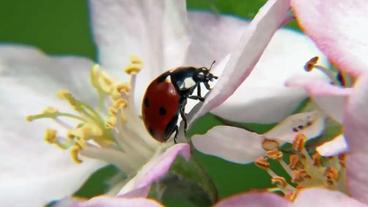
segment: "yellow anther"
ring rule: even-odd
[[[57,94],[57,96],[61,99],[65,99],[69,100],[72,96],[71,92],[65,89],[61,89],[63,90],[59,90]]]
[[[309,179],[312,177],[305,171],[307,170],[301,169],[297,169],[299,170],[294,170],[292,174],[292,182],[296,183],[300,183],[304,181],[305,179]]]
[[[130,58],[130,64],[124,69],[126,73],[130,75],[134,75],[138,73],[143,67],[143,62],[138,56],[132,55]]]
[[[258,157],[260,158],[257,158],[255,162],[256,166],[260,167],[261,168],[266,170],[270,167],[270,163],[263,157]]]
[[[285,178],[278,176],[274,176],[274,178],[273,176],[271,180],[272,184],[273,184],[280,188],[281,189],[283,189],[287,187],[288,185],[288,184],[285,179]]]
[[[117,112],[118,114],[118,109],[112,106],[108,108],[108,115],[112,116],[116,116]]]
[[[316,167],[320,167],[321,165],[321,155],[317,152],[315,152],[312,156],[313,163]]]
[[[36,119],[45,118],[56,118],[58,114],[59,113],[57,109],[52,107],[48,107],[40,114],[30,115],[26,116],[26,120],[31,122],[32,121]]]
[[[344,152],[343,154],[338,155],[339,162],[341,166],[341,167],[345,168],[346,166],[346,160],[347,156]]]
[[[268,139],[264,139],[262,143],[262,146],[265,151],[267,151],[274,150],[279,148],[279,144],[276,140]]]
[[[101,72],[99,77],[98,78],[98,83],[100,88],[106,93],[111,93],[113,91],[114,87],[114,82],[110,76],[106,73],[105,72]]]
[[[124,68],[124,70],[127,74],[131,75],[135,75],[140,72],[141,68],[139,65],[133,64],[129,64],[128,66]]]
[[[82,149],[82,147],[80,145],[76,144],[75,145],[71,147],[70,152],[73,162],[74,161],[79,164],[83,161],[80,159],[79,158],[79,154]]]
[[[297,189],[296,191],[293,191],[288,193],[284,195],[284,198],[290,200],[290,201],[294,201],[296,198],[298,193]]]
[[[339,174],[339,173],[337,169],[333,167],[327,167],[324,174],[325,174],[327,181],[327,182],[329,185],[333,185],[337,180],[338,182]]]
[[[45,131],[44,137],[46,142],[50,144],[52,144],[56,142],[56,138],[57,132],[55,129],[47,128]]]
[[[290,155],[289,160],[289,166],[291,169],[295,169],[299,167],[300,165],[300,163],[299,156],[295,154],[291,154],[293,155]]]
[[[117,118],[114,116],[113,116],[109,117],[109,118],[106,122],[105,124],[106,128],[114,128],[116,126]]]
[[[141,64],[142,66],[143,62],[139,57],[135,55],[131,55],[130,58],[130,62],[133,64]]]
[[[310,71],[312,70],[317,63],[319,59],[319,57],[317,56],[312,58],[305,64],[304,69],[309,72]]]
[[[300,133],[296,135],[293,143],[293,149],[296,151],[300,152],[304,149],[305,139],[306,141],[306,136],[304,134]]]
[[[121,109],[126,107],[127,105],[127,101],[125,99],[121,98],[116,100],[115,100],[113,104],[113,108],[114,107],[117,109]]]
[[[128,93],[130,90],[130,85],[126,84],[122,83],[124,84],[120,84],[116,86],[116,90],[120,93]]]
[[[270,150],[266,152],[267,157],[269,157],[271,159],[277,160],[282,159],[283,155],[283,154],[280,150],[276,149],[274,150]]]

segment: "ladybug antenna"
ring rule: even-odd
[[[211,69],[212,69],[214,64],[217,62],[214,60],[211,65],[209,69],[207,70],[211,71]]]

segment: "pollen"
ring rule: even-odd
[[[57,136],[56,138],[57,133],[58,132],[54,129],[49,128],[45,130],[45,136],[44,134],[45,140],[46,142],[50,144],[52,144],[56,142]]]
[[[271,188],[282,192],[285,198],[292,200],[294,199],[300,189],[312,187],[321,186],[331,189],[339,190],[340,187],[343,186],[342,182],[344,182],[343,176],[344,176],[344,156],[324,158],[320,154],[316,152],[312,154],[308,151],[314,151],[309,149],[307,151],[305,143],[307,138],[303,133],[298,133],[294,138],[291,151],[281,152],[278,142],[271,139],[265,139],[262,144],[263,149],[265,150],[265,155],[258,158],[255,162],[256,166],[267,172],[271,178],[272,183],[277,187],[275,188]],[[288,174],[287,178],[281,176],[278,172],[273,170],[276,163]],[[273,160],[272,165],[271,165],[269,160]],[[287,159],[289,163],[285,163]]]
[[[48,143],[65,150],[69,150],[72,160],[78,163],[83,163],[79,155],[86,146],[98,148],[121,149],[122,142],[118,140],[115,136],[121,136],[119,130],[121,126],[125,125],[128,121],[125,114],[131,109],[127,109],[129,103],[128,101],[133,92],[131,82],[120,82],[116,81],[97,64],[91,68],[90,77],[91,84],[96,91],[98,96],[98,106],[90,105],[74,96],[70,90],[62,89],[57,93],[57,97],[67,102],[74,112],[69,113],[61,111],[53,107],[47,107],[42,113],[30,115],[26,117],[27,122],[45,118],[51,119],[65,129],[61,134],[62,130],[57,131],[48,127],[45,131],[44,140]],[[144,64],[138,57],[134,56],[130,60],[128,74],[134,75],[140,71]]]
[[[130,75],[134,75],[138,73],[143,67],[143,63],[141,59],[138,57],[134,55],[133,54],[130,58],[130,64],[126,67],[124,69],[125,72]]]

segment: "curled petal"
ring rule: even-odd
[[[217,203],[214,207],[264,207],[268,206],[277,207],[286,207],[291,206],[291,203],[287,200],[278,195],[274,194],[275,193],[257,192],[254,192],[250,193],[246,193],[226,198]]]
[[[125,185],[118,195],[122,197],[143,197],[147,196],[151,184],[163,177],[169,170],[172,164],[175,160],[178,155],[183,156],[186,160],[190,159],[190,148],[188,144],[176,144],[168,148],[163,154],[159,154],[154,157],[146,164],[139,170],[138,174]]]
[[[156,201],[154,200],[143,198],[122,198],[110,197],[100,196],[102,197],[97,197],[92,199],[69,207],[164,207]]]
[[[202,107],[195,109],[198,110],[190,120],[190,122],[194,120],[224,102],[238,87],[247,77],[249,75],[253,68],[260,58],[265,48],[275,32],[281,25],[288,14],[289,6],[289,0],[269,0],[261,9],[242,36],[239,43],[238,47],[233,50],[229,61],[225,68],[224,73],[220,77],[216,85],[207,97]]]
[[[368,193],[368,177],[366,176],[368,161],[366,156],[368,151],[368,120],[367,122],[368,112],[367,104],[368,102],[368,74],[365,74],[357,80],[354,86],[354,90],[349,100],[349,102],[344,119],[345,125],[345,135],[350,151],[347,161],[347,167],[348,185],[352,196],[365,203],[368,203],[368,197],[366,196]]]
[[[278,140],[282,143],[287,142],[292,143],[296,135],[300,133],[304,134],[307,138],[311,139],[316,137],[320,135],[323,131],[325,126],[325,119],[324,115],[317,111],[312,111],[314,112],[309,112],[294,114],[290,116],[281,122],[276,126],[266,133],[264,135],[265,137]]]
[[[343,119],[344,111],[347,104],[348,98],[352,90],[348,88],[341,88],[337,86],[332,85],[325,80],[319,79],[315,79],[304,77],[294,77],[288,80],[286,84],[291,87],[303,87],[310,95],[322,110],[325,113],[338,122],[342,124]]]
[[[218,126],[209,130],[206,134],[202,135],[194,135],[192,138],[192,142],[196,149],[203,153],[216,156],[232,162],[238,163],[242,164],[252,162],[264,153],[264,151],[262,147],[262,143],[264,139],[263,136],[256,133],[250,132],[246,130],[235,127],[223,126]]]
[[[283,119],[295,110],[302,100],[306,98],[306,92],[299,88],[292,88],[285,86],[285,81],[296,75],[304,77],[309,77],[313,79],[322,78],[323,74],[319,71],[315,70],[307,73],[304,69],[305,61],[310,57],[319,56],[324,57],[321,53],[308,38],[300,33],[290,30],[284,29],[280,29],[274,35],[259,61],[249,76],[231,96],[222,104],[210,112],[231,121],[253,123],[274,123]],[[321,57],[322,62],[327,62],[322,59]]]
[[[366,71],[368,67],[368,62],[366,56],[368,53],[368,43],[367,39],[368,33],[367,26],[368,18],[367,14],[368,10],[368,3],[364,0],[341,1],[337,2],[333,0],[292,0],[291,3],[293,10],[299,23],[304,31],[315,41],[317,45],[339,69],[344,70],[352,75],[359,75],[362,71]]]
[[[339,155],[339,154],[348,152],[348,145],[344,136],[343,135],[339,135],[332,140],[321,145],[316,148],[316,149],[319,153],[321,155],[326,157]]]

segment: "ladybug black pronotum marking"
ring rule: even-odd
[[[188,98],[201,101],[204,101],[204,98],[201,94],[201,89],[200,84],[203,83],[206,88],[210,90],[209,82],[218,78],[209,72],[210,70],[214,62],[209,69],[205,67],[198,68],[194,67],[179,67],[173,70],[163,73],[150,83],[145,93],[142,106],[142,115],[145,126],[151,135],[158,141],[163,142],[170,138],[175,131],[174,137],[176,138],[178,131],[177,120],[178,122],[179,113],[184,122],[184,131],[187,127],[187,122],[184,111]],[[194,89],[197,89],[197,95],[193,95]]]

